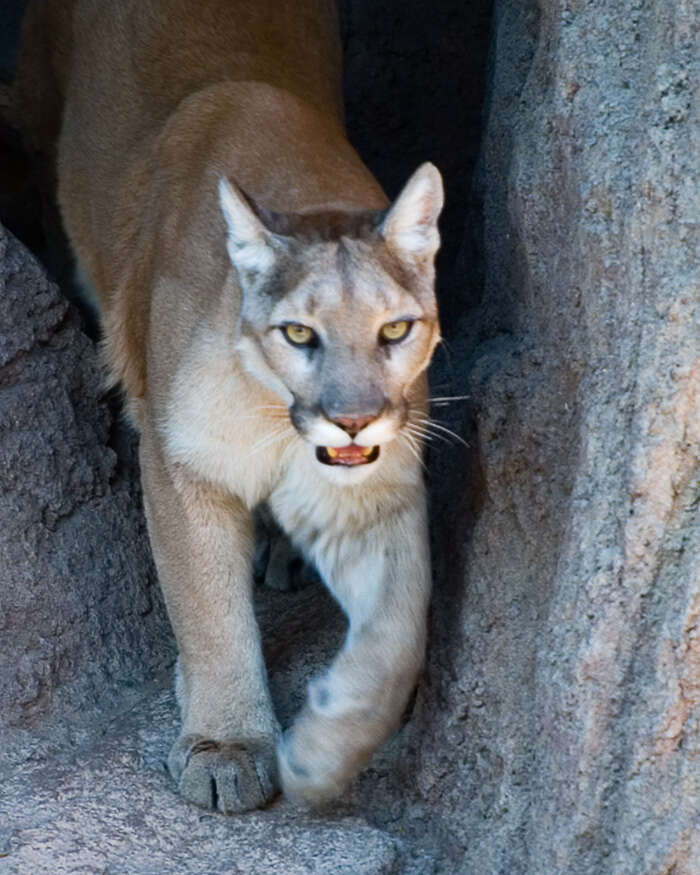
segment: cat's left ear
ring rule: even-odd
[[[227,226],[227,249],[231,260],[242,282],[255,276],[268,273],[275,260],[274,235],[269,231],[255,213],[240,190],[223,176],[219,183],[219,201]]]
[[[379,229],[388,246],[401,255],[410,259],[420,261],[433,258],[440,246],[440,238],[437,226],[437,221],[443,206],[444,198],[442,179],[438,170],[432,163],[426,162],[415,171],[384,218]]]

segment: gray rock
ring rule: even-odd
[[[143,516],[133,446],[126,442],[121,460],[113,448],[117,434],[101,385],[103,379],[93,344],[81,333],[76,315],[22,245],[0,227],[0,545],[2,584],[0,591],[0,727],[28,728],[39,725],[53,713],[87,712],[120,701],[123,693],[173,662],[173,647],[150,557]]]
[[[228,817],[203,811],[183,801],[175,793],[164,763],[169,745],[177,730],[172,693],[162,691],[151,695],[129,713],[100,729],[101,741],[84,750],[65,749],[47,762],[43,756],[26,761],[4,785],[0,805],[0,856],[0,870],[15,875],[61,875],[69,873],[128,875],[225,873],[349,875],[388,875],[398,870],[400,844],[354,815],[336,811],[322,816],[301,813],[280,800],[264,812]]]
[[[479,175],[484,207],[485,286],[481,308],[463,318],[456,354],[461,374],[451,389],[472,396],[471,451],[454,450],[434,462],[437,581],[429,667],[413,727],[414,754],[404,765],[403,780],[416,768],[420,793],[450,859],[447,871],[491,873],[700,873],[700,637],[700,538],[698,469],[700,450],[700,288],[698,272],[698,4],[496,2],[490,97]]]

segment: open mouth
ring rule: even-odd
[[[353,443],[348,446],[340,447],[339,448],[319,446],[316,449],[316,457],[322,464],[333,465],[354,466],[372,463],[379,457],[380,450],[380,446],[367,447],[363,447]]]

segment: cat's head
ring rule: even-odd
[[[372,468],[394,439],[411,435],[410,414],[416,380],[427,366],[440,335],[434,287],[434,258],[439,246],[437,220],[444,200],[440,174],[432,164],[424,164],[414,173],[393,205],[387,211],[358,213],[332,212],[291,217],[272,214],[254,205],[225,179],[220,182],[220,201],[228,228],[227,248],[242,290],[238,348],[247,371],[279,396],[288,408],[291,422],[313,452],[321,468],[338,472]]]

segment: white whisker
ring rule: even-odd
[[[430,432],[426,431],[423,436],[425,440],[431,440],[436,439],[441,441],[452,446],[454,442],[444,435],[437,432]]]
[[[415,447],[416,449],[420,449],[421,447],[418,436],[410,431],[411,430],[406,430],[403,435],[411,445]]]
[[[241,420],[259,419],[264,419],[282,422],[283,421],[289,421],[289,417],[285,414],[276,412],[258,413],[252,412],[248,414],[238,416],[237,418]]]
[[[250,454],[256,453],[257,452],[285,437],[294,433],[294,429],[289,425],[285,425],[265,434],[251,447]]]
[[[420,419],[422,420],[416,420],[427,427],[428,432],[432,432],[437,437],[439,436],[435,430],[436,429],[448,435],[469,449],[468,443],[451,429],[432,420]]]
[[[426,473],[428,470],[423,460],[421,455],[418,450],[413,444],[407,434],[403,433],[398,435],[398,438],[404,440],[409,450],[419,463]]]
[[[413,436],[422,440],[432,440],[433,436],[429,435],[423,427],[410,422],[404,424],[404,429],[413,435]]]
[[[463,395],[457,395],[453,396],[433,396],[428,398],[428,401],[432,404],[443,406],[458,401],[469,400],[471,396]]]
[[[429,440],[438,439],[447,443],[452,444],[450,440],[443,435],[437,432],[430,432],[430,427],[432,424],[430,420],[422,419],[421,418],[420,423],[416,421],[410,421],[410,427],[413,433],[419,435],[422,439]]]

